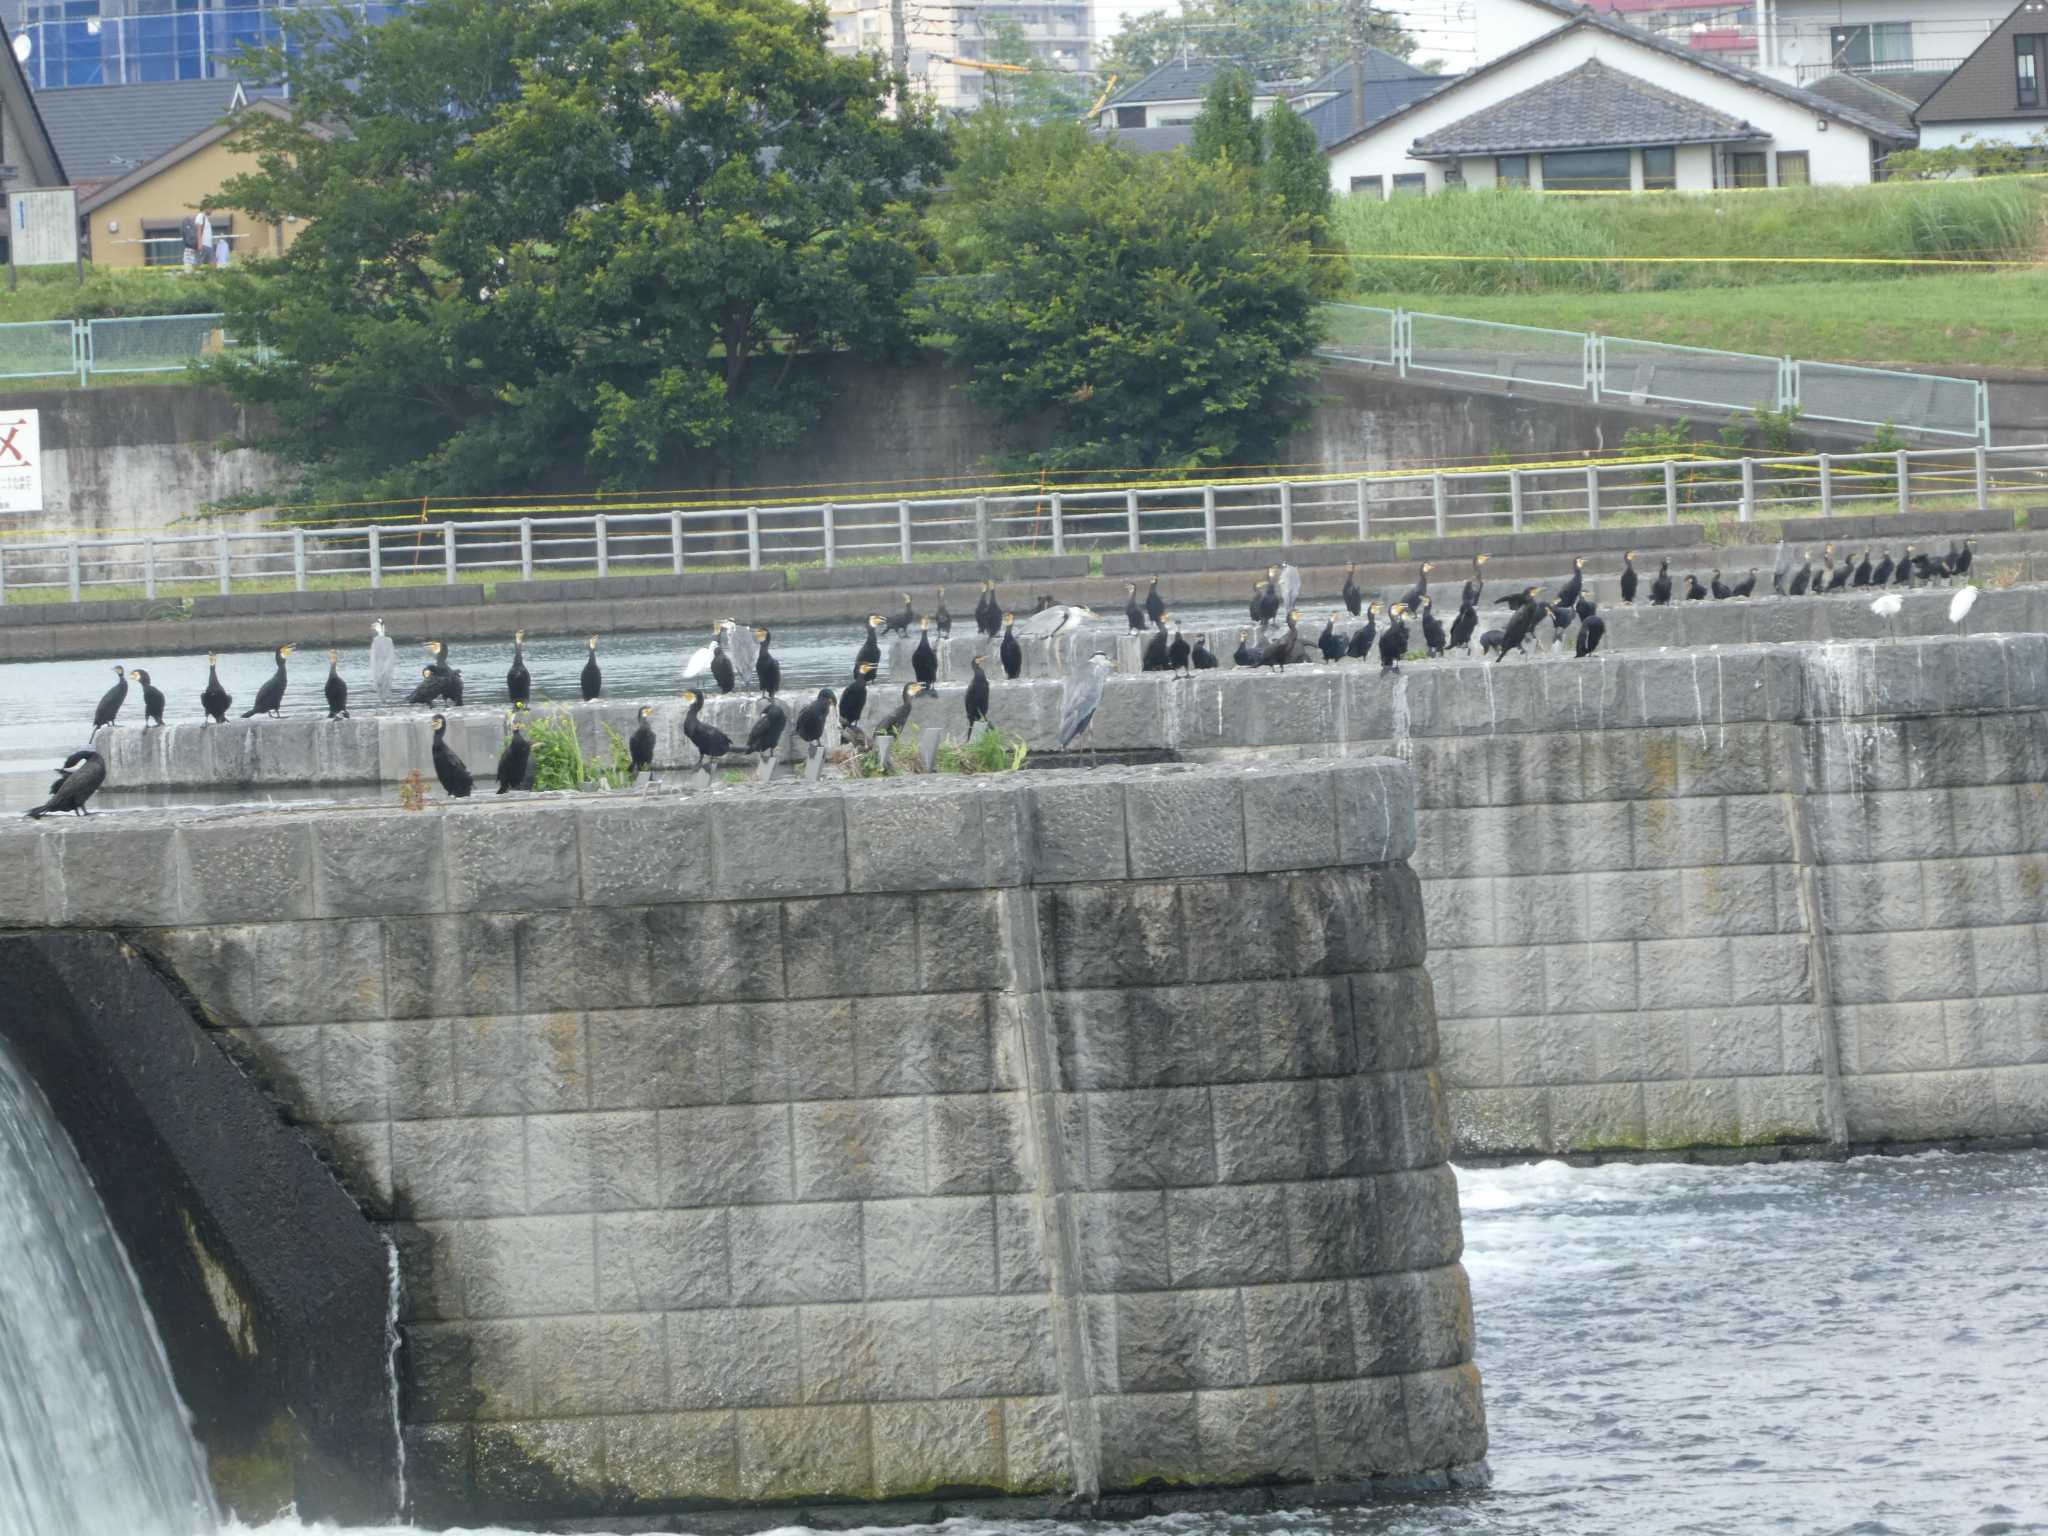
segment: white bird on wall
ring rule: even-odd
[[[1870,605],[1871,612],[1886,620],[1892,641],[1896,639],[1894,621],[1902,609],[1903,603],[1902,597],[1895,593],[1886,593],[1875,599]]]
[[[1953,596],[1949,609],[1949,620],[1952,625],[1961,626],[1963,633],[1968,634],[1966,620],[1976,601],[1979,589],[1974,586],[1967,586],[1958,590]]]

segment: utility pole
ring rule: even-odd
[[[909,68],[909,48],[906,12],[906,0],[889,0],[891,28],[891,66],[893,74],[907,81]]]

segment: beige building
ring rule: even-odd
[[[929,0],[901,0],[911,80],[925,90],[942,109],[969,112],[980,105],[991,71],[984,66],[1002,36],[1014,30],[1036,58],[1055,69],[1086,73],[1091,67],[1093,41],[1088,0],[968,0],[944,4]],[[830,46],[837,53],[873,52],[887,57],[892,47],[892,0],[827,0],[832,27]]]

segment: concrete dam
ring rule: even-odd
[[[261,1514],[288,1496],[304,1515],[469,1524],[679,1511],[745,1525],[930,1519],[942,1512],[1117,1514],[1445,1487],[1481,1476],[1486,1444],[1425,943],[1412,779],[1400,764],[1357,755],[1323,760],[550,799],[433,808],[134,814],[0,829],[0,972],[17,1000],[0,1031],[38,1079],[104,1191],[226,1502]]]

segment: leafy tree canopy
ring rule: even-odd
[[[1204,104],[1193,125],[1191,151],[1197,159],[1229,166],[1245,171],[1256,170],[1264,154],[1261,130],[1254,117],[1254,100],[1250,81],[1235,66],[1220,71],[1205,92]]]
[[[1321,272],[1287,212],[1241,169],[1180,154],[1143,155],[1063,138],[1053,147],[1013,143],[1013,168],[957,214],[972,226],[971,246],[989,258],[981,279],[945,285],[938,302],[955,357],[970,368],[974,395],[1014,420],[1045,424],[1052,442],[1028,461],[1046,468],[1198,466],[1261,461],[1310,408]]]
[[[1028,122],[1081,118],[1097,96],[1093,75],[1054,67],[1032,47],[1021,25],[1006,15],[989,20],[988,60],[1024,69],[1024,74],[992,70],[984,77],[982,111],[995,106]]]
[[[904,309],[926,248],[919,210],[945,167],[945,143],[929,114],[909,98],[891,115],[892,84],[879,60],[829,55],[822,11],[781,0],[426,0],[380,26],[352,25],[341,12],[310,13],[321,35],[268,65],[292,83],[292,122],[247,114],[238,132],[261,168],[226,185],[218,200],[263,220],[298,219],[302,233],[285,257],[222,274],[230,325],[275,349],[275,364],[222,369],[222,380],[244,400],[270,407],[280,425],[271,444],[299,464],[315,492],[411,495],[490,491],[581,464],[613,484],[646,483],[663,455],[679,448],[722,464],[792,440],[812,417],[786,376],[790,358],[814,347],[886,351],[909,341]]]
[[[1266,150],[1259,172],[1267,193],[1278,200],[1292,218],[1300,221],[1306,236],[1319,245],[1328,241],[1332,193],[1328,160],[1320,147],[1313,127],[1283,99],[1274,103],[1262,120]]]
[[[1405,59],[1413,53],[1415,42],[1396,16],[1367,0],[1180,0],[1180,4],[1131,16],[1111,40],[1096,67],[1105,77],[1114,72],[1120,85],[1131,84],[1169,60],[1183,56],[1235,64],[1256,81],[1310,78],[1372,44]]]

